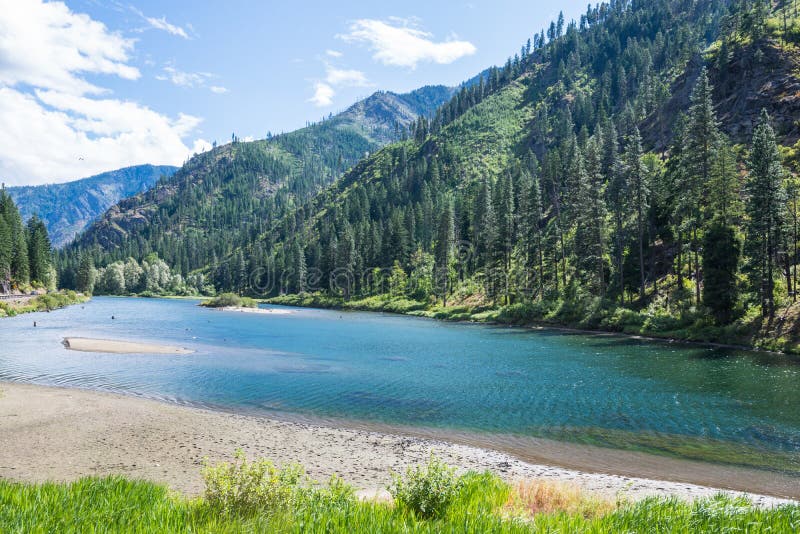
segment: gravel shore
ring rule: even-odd
[[[426,461],[432,450],[447,463],[463,470],[491,470],[508,480],[543,478],[574,483],[587,490],[611,497],[621,496],[633,500],[651,495],[674,496],[690,499],[716,494],[719,490],[697,485],[581,471],[523,462],[507,454],[464,445],[363,430],[344,429],[218,412],[139,398],[91,391],[2,382],[0,386],[0,477],[24,481],[71,480],[82,476],[117,474],[160,482],[189,495],[200,494],[203,488],[200,469],[204,457],[214,461],[230,459],[239,447],[251,458],[269,458],[277,463],[298,462],[304,465],[311,477],[323,481],[335,472],[358,489],[373,490],[386,487],[390,480],[390,473]],[[774,497],[750,495],[754,502],[763,506],[772,506],[788,501]]]

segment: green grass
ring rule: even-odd
[[[472,532],[525,533],[533,532],[640,533],[663,532],[686,533],[749,532],[791,533],[800,530],[800,506],[785,506],[773,509],[755,509],[746,500],[719,496],[691,503],[673,499],[648,499],[637,503],[616,505],[596,515],[585,510],[576,512],[572,506],[531,515],[516,515],[507,505],[512,488],[492,474],[466,474],[456,499],[440,519],[422,519],[406,508],[383,503],[358,502],[352,495],[332,498],[332,492],[324,488],[308,489],[292,500],[288,506],[242,513],[221,511],[202,498],[189,499],[150,482],[128,480],[121,477],[87,478],[71,483],[28,484],[0,481],[0,533],[73,533],[118,532],[146,533],[287,532],[309,533]]]

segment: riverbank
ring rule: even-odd
[[[298,462],[305,465],[311,478],[324,481],[334,473],[358,489],[375,490],[386,487],[391,481],[390,472],[402,472],[408,466],[426,462],[432,451],[447,463],[463,470],[490,470],[509,481],[536,479],[570,482],[590,492],[614,499],[618,497],[634,500],[653,495],[694,499],[714,495],[719,490],[694,484],[586,472],[524,462],[510,455],[466,445],[366,430],[334,428],[307,423],[280,421],[258,417],[225,413],[106,393],[3,382],[0,386],[0,477],[24,482],[39,482],[47,480],[71,481],[86,475],[99,476],[114,474],[161,483],[189,495],[198,495],[203,489],[200,468],[205,457],[213,462],[231,460],[235,449],[242,449],[249,458],[268,458],[279,464]],[[773,506],[786,500],[762,495],[750,495],[759,506]]]
[[[340,297],[314,293],[284,295],[261,300],[268,304],[302,307],[390,313],[457,322],[470,322],[581,333],[618,335],[644,340],[674,342],[718,348],[796,354],[800,354],[800,305],[787,308],[777,317],[775,325],[765,331],[751,324],[736,323],[726,326],[707,325],[702,318],[689,317],[681,321],[671,317],[652,318],[645,313],[622,308],[585,317],[572,311],[573,320],[560,319],[561,315],[551,310],[552,304],[540,303],[493,307],[460,304],[443,307],[401,297],[378,296],[346,301]]]
[[[73,291],[61,291],[38,295],[23,295],[9,296],[0,301],[0,318],[8,316],[12,317],[20,314],[38,312],[46,312],[72,305],[88,301],[89,297]]]

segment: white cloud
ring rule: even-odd
[[[346,69],[338,69],[327,65],[325,82],[332,86],[354,86],[361,87],[368,86],[369,83],[364,73],[358,70]]]
[[[193,153],[198,154],[205,152],[213,148],[213,144],[203,139],[196,139],[193,145],[193,150],[192,148]]]
[[[344,55],[340,52],[335,50],[329,49],[324,53],[329,56],[335,58],[339,58],[343,56]]]
[[[359,19],[351,24],[349,33],[336,36],[347,42],[356,42],[365,43],[373,52],[373,59],[387,65],[414,68],[421,62],[431,62],[439,64],[448,64],[476,52],[476,47],[468,41],[451,40],[440,42],[433,42],[431,34],[412,26],[413,21],[398,19],[391,19],[397,26],[380,20],[368,19]]]
[[[166,74],[156,75],[156,79],[163,81],[169,81],[175,85],[183,87],[194,87],[203,86],[208,77],[205,73],[194,73],[181,71],[171,66],[165,66],[162,71]]]
[[[12,88],[4,87],[0,89],[0,120],[5,125],[0,130],[0,176],[10,185],[58,182],[88,176],[116,168],[143,163],[166,164],[180,164],[191,152],[181,139],[193,131],[202,119],[181,113],[177,119],[171,119],[137,103],[108,99],[101,100],[52,91],[37,91],[37,95],[27,94]]]
[[[162,81],[168,81],[177,86],[191,88],[207,88],[212,92],[216,94],[223,94],[228,92],[227,87],[216,85],[208,85],[210,80],[216,78],[214,74],[206,72],[188,72],[182,71],[168,64],[162,68],[163,73],[155,76],[156,79]]]
[[[142,32],[149,28],[160,30],[185,39],[190,39],[190,37],[184,29],[167,21],[165,16],[159,18],[146,16],[141,10],[132,5],[127,6],[128,9],[143,19],[148,24],[148,28],[141,28],[134,31]],[[187,22],[186,26],[190,31],[194,31],[191,24]],[[124,6],[118,5],[118,9],[124,9]]]
[[[181,37],[185,39],[189,39],[188,35],[184,29],[168,22],[165,17],[158,18],[150,17],[144,17],[148,24],[153,28],[165,31],[170,34]]]
[[[146,163],[161,164],[179,164],[191,153],[183,140],[197,128],[202,119],[181,113],[173,119],[139,103],[113,98],[108,90],[88,81],[85,76],[103,74],[134,81],[140,77],[140,71],[129,63],[135,41],[123,37],[86,15],[74,13],[65,4],[58,2],[0,0],[0,111],[0,178],[8,184],[29,184],[66,181],[129,165]]]
[[[335,87],[367,87],[371,85],[366,76],[363,72],[352,69],[339,69],[330,65],[326,65],[326,75],[324,80],[315,82],[314,87],[314,95],[308,100],[318,107],[325,107],[330,106],[333,102],[333,98],[336,94]]]
[[[56,88],[78,94],[90,93],[97,94],[104,91],[81,77],[78,73],[97,73],[113,75],[132,80],[140,78],[140,71],[127,63],[134,41],[108,31],[105,25],[85,15],[72,13],[62,2],[45,3],[35,0],[17,2],[13,0],[0,0],[0,65],[0,84],[11,86],[22,84],[48,88]]]
[[[322,82],[317,82],[314,87],[314,95],[308,100],[318,107],[326,107],[332,104],[335,92],[331,86]]]

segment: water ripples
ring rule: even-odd
[[[89,304],[48,314],[37,331],[18,318],[0,320],[0,379],[109,391],[216,409],[270,414],[293,413],[316,418],[417,426],[502,435],[542,436],[620,448],[651,449],[678,455],[721,451],[721,444],[800,456],[800,367],[796,359],[646,342],[607,336],[590,336],[441,323],[414,318],[350,313],[342,321],[336,312],[300,311],[293,315],[232,314],[201,309],[187,301],[96,298]],[[90,354],[65,351],[60,345],[61,337],[78,336],[112,339],[136,339],[185,346],[196,352],[187,356]],[[113,323],[107,320],[112,314],[122,319]]]

